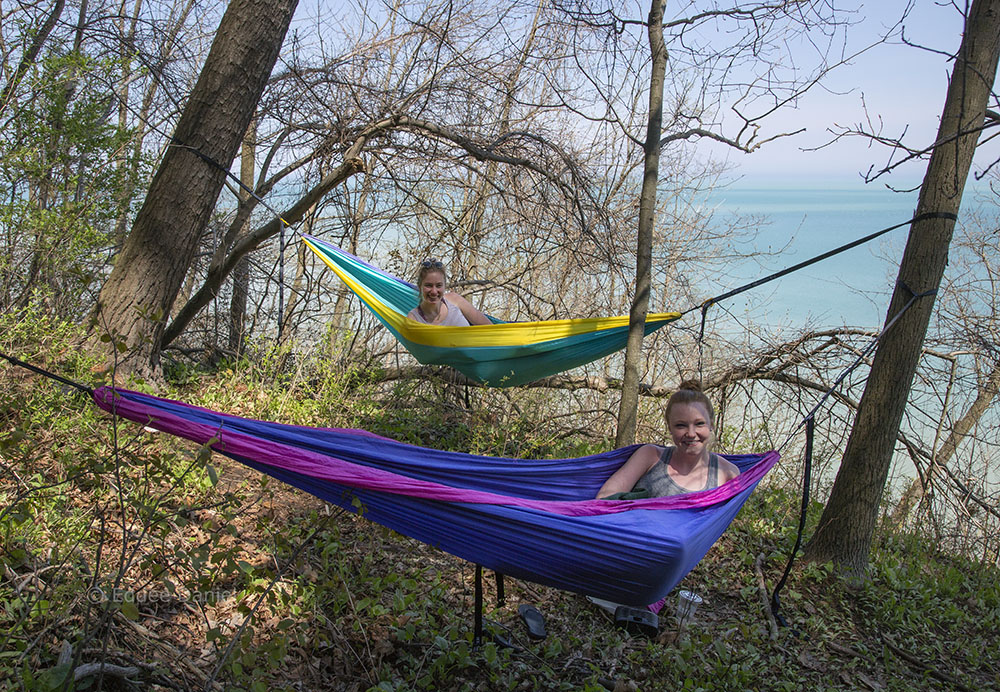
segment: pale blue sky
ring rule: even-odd
[[[864,122],[866,104],[868,116],[877,127],[880,121],[885,135],[896,136],[904,133],[911,146],[928,146],[935,137],[952,63],[942,52],[955,53],[961,41],[962,17],[953,6],[942,6],[932,0],[915,0],[909,16],[904,22],[906,40],[939,52],[905,46],[898,38],[885,45],[879,45],[833,72],[825,82],[827,89],[815,88],[802,98],[796,109],[775,114],[767,121],[766,132],[772,134],[807,127],[805,134],[772,142],[750,156],[717,148],[715,154],[726,157],[743,184],[833,184],[838,186],[863,187],[860,174],[873,165],[880,169],[889,159],[889,149],[858,138],[844,139],[820,151],[806,151],[831,140],[828,127],[855,125]],[[891,26],[910,3],[899,0],[838,3],[838,7],[857,7],[858,24],[848,30],[849,45],[857,49]],[[884,181],[898,188],[918,186],[927,163],[919,160],[874,183],[880,186]],[[977,160],[984,163],[998,155],[998,146],[985,146]]]

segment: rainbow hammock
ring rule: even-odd
[[[101,408],[144,425],[194,441],[318,497],[427,544],[505,575],[631,605],[653,604],[671,591],[717,540],[765,474],[778,461],[778,453],[728,456],[743,473],[719,488],[672,497],[625,501],[592,500],[605,479],[624,462],[636,446],[586,457],[554,460],[518,460],[433,450],[390,440],[362,430],[305,427],[252,420],[126,390],[101,387],[92,394]]]
[[[450,365],[474,381],[497,387],[516,386],[593,361],[625,347],[628,333],[629,316],[505,323],[491,317],[495,324],[466,327],[450,327],[426,325],[407,318],[407,313],[418,305],[419,298],[416,286],[389,274],[349,253],[312,236],[303,235],[303,242],[331,268],[421,364]],[[681,316],[677,312],[648,314],[644,333],[650,333]]]

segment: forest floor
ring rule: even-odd
[[[617,627],[612,616],[578,595],[513,579],[505,580],[505,605],[499,605],[492,573],[484,576],[487,637],[479,647],[473,643],[475,569],[472,565],[343,511],[198,446],[112,419],[62,392],[25,379],[7,382],[0,411],[7,429],[0,444],[0,689],[21,690],[475,690],[987,690],[1000,689],[1000,664],[996,655],[1000,618],[1000,575],[993,562],[940,552],[922,535],[881,530],[871,556],[870,576],[864,583],[848,585],[828,565],[797,561],[780,597],[787,626],[772,627],[765,605],[795,543],[799,499],[796,490],[767,485],[758,490],[706,557],[678,586],[704,598],[693,620],[681,629],[672,614],[678,590],[669,596],[655,636],[632,635]],[[548,635],[541,641],[530,640],[516,608],[528,602],[544,615]],[[186,394],[206,407],[225,386],[215,382]],[[229,392],[245,401],[261,393]]]

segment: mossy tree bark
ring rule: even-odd
[[[847,577],[862,578],[867,571],[869,553],[896,439],[934,304],[933,294],[918,299],[885,334],[878,347],[838,474],[816,532],[805,548],[807,558],[834,562]],[[977,143],[985,120],[1000,53],[1000,0],[974,0],[967,20],[965,33],[955,62],[936,141],[921,188],[916,215],[937,211],[957,214]],[[898,273],[897,283],[887,314],[886,323],[899,313],[913,296],[937,290],[946,265],[955,220],[946,218],[929,218],[913,223]]]

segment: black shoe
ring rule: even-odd
[[[518,607],[519,615],[527,627],[529,639],[540,640],[545,639],[547,635],[543,616],[534,606],[527,604],[523,604]]]

